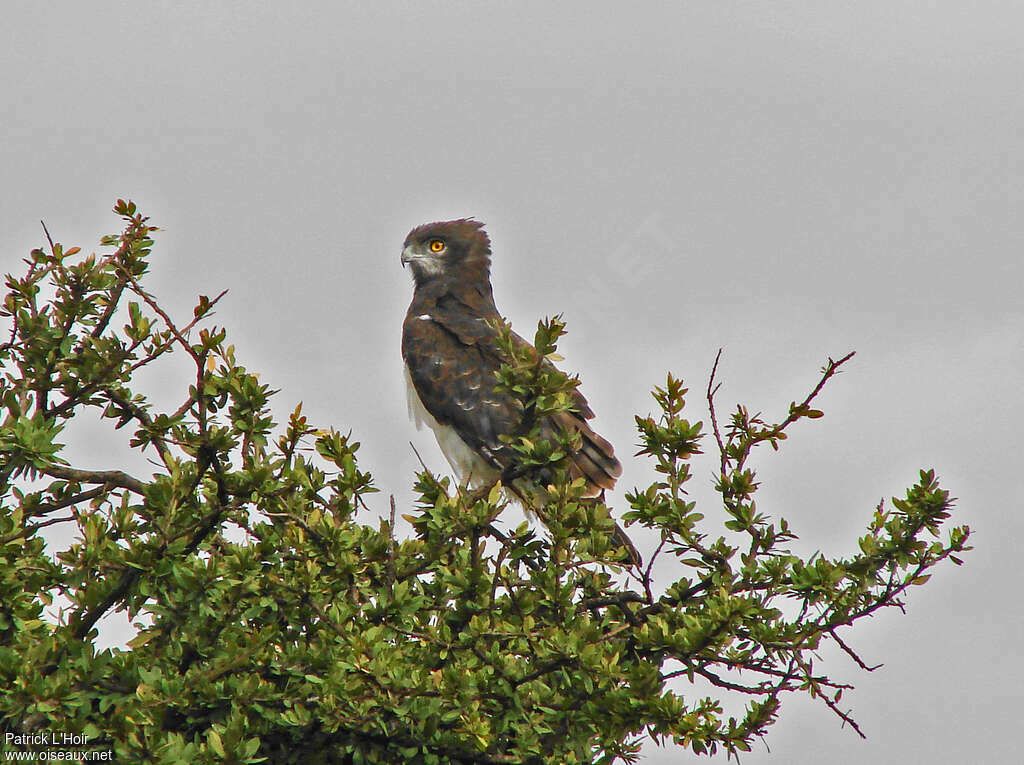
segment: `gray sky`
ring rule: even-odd
[[[416,433],[407,419],[399,353],[400,327],[412,288],[399,263],[400,244],[412,225],[471,215],[487,223],[495,247],[494,284],[498,307],[527,335],[541,316],[564,312],[571,332],[562,347],[566,369],[580,373],[600,429],[626,458],[635,450],[632,414],[651,411],[650,389],[669,369],[692,384],[691,419],[706,419],[701,394],[717,348],[723,347],[721,406],[742,402],[776,416],[810,389],[826,356],[859,355],[820,398],[826,418],[797,426],[781,453],[760,455],[761,509],[784,514],[801,536],[800,550],[849,555],[879,498],[903,493],[921,467],[933,467],[959,502],[953,521],[972,525],[976,549],[962,569],[941,571],[910,597],[906,616],[886,612],[846,633],[868,662],[886,666],[868,676],[835,651],[823,654],[830,674],[859,686],[843,699],[870,738],[864,743],[819,704],[793,696],[784,700],[781,720],[744,763],[1016,763],[1024,678],[1017,542],[1022,534],[1017,448],[1024,363],[1022,165],[1024,5],[1006,2],[888,2],[663,3],[517,3],[514,7],[472,3],[6,3],[0,38],[0,239],[4,272],[41,241],[40,217],[58,241],[88,249],[119,226],[108,208],[116,197],[130,197],[161,226],[149,287],[179,316],[190,315],[195,294],[231,289],[217,313],[246,364],[277,389],[281,414],[301,399],[314,422],[353,430],[380,488],[375,507],[383,513],[388,493],[407,503],[415,464],[410,438],[435,469],[446,466],[428,432]],[[694,497],[711,501],[711,454],[695,464]],[[102,465],[104,429],[83,424],[78,434]],[[649,467],[627,459],[622,489],[650,481]],[[644,763],[678,762],[680,752],[651,747]],[[180,381],[169,371],[157,393]]]

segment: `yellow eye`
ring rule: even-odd
[[[438,239],[434,239],[429,242],[428,246],[430,251],[434,253],[438,253],[442,252],[445,248],[445,244],[442,240]]]

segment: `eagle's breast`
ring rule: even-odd
[[[499,471],[490,465],[463,440],[452,426],[440,423],[425,407],[415,387],[407,364],[403,364],[403,368],[406,386],[409,415],[419,430],[425,425],[431,429],[442,452],[461,482],[472,488],[483,486],[495,482],[500,475]]]

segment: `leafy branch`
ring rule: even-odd
[[[703,754],[743,752],[776,721],[786,693],[807,693],[861,733],[841,696],[851,683],[832,678],[815,657],[824,641],[833,641],[859,669],[870,671],[846,629],[882,608],[901,608],[912,587],[925,585],[932,570],[970,549],[967,527],[946,528],[954,503],[931,471],[923,470],[905,496],[874,509],[852,555],[800,557],[791,548],[796,529],[757,508],[756,446],[782,447],[797,421],[821,418],[816,400],[853,354],[827,362],[816,385],[776,423],[739,405],[723,424],[716,409],[718,356],[705,391],[721,507],[698,509],[686,489],[706,442],[703,422],[688,420],[685,383],[671,375],[653,393],[657,412],[636,418],[640,451],[658,473],[654,483],[628,492],[626,520],[655,531],[658,541],[644,568],[627,565],[604,499],[589,497],[565,467],[579,436],[543,425],[562,412],[579,411],[578,382],[551,365],[566,327],[559,317],[540,323],[532,349],[505,326],[498,329],[508,362],[495,380],[521,404],[522,426],[504,444],[517,458],[497,483],[471,492],[424,469],[417,478],[410,539],[396,534],[397,505],[375,514],[365,500],[377,489],[358,463],[353,435],[312,425],[298,404],[280,430],[269,412],[271,389],[240,363],[224,329],[207,324],[222,295],[199,298],[190,318],[177,321],[144,287],[156,230],[131,202],[117,201],[124,232],[102,239],[111,254],[85,256],[54,241],[30,254],[23,276],[8,276],[2,314],[10,323],[0,360],[0,731],[67,730],[126,761],[575,763],[635,761],[643,737],[671,741]],[[91,408],[138,452],[155,454],[152,476],[83,468],[59,440],[67,422]],[[194,379],[172,410],[161,411],[136,381],[138,369],[180,360]],[[683,698],[667,685],[683,677],[748,702],[740,718],[725,716],[720,698]],[[137,631],[124,650],[101,650],[95,645],[105,617],[122,610]],[[537,510],[547,529],[502,523],[509,494]],[[48,548],[43,532],[70,525],[73,540],[61,549]]]

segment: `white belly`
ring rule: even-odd
[[[423,404],[414,386],[407,366],[402,364],[406,383],[409,414],[418,429],[422,429],[424,423],[431,429],[442,452],[452,468],[459,482],[471,488],[476,488],[488,485],[496,481],[500,473],[486,462],[483,458],[465,444],[452,426],[442,425],[432,416]]]

